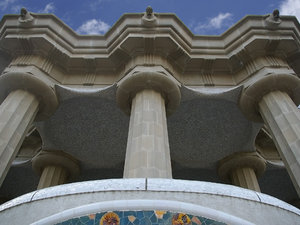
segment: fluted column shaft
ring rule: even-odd
[[[230,176],[232,184],[245,188],[253,190],[259,192],[261,191],[259,186],[258,182],[254,169],[249,167],[243,167],[241,168],[237,168],[232,170]]]
[[[6,176],[7,173],[24,139],[26,134],[29,127],[33,121],[38,111],[39,106],[39,102],[37,98],[33,95],[26,91],[22,90],[15,90],[10,93],[3,102],[0,106],[0,171],[0,185],[1,185]]]
[[[273,137],[273,139],[282,158],[288,171],[297,192],[300,197],[300,114],[299,110],[290,97],[287,93],[280,91],[273,91],[264,96],[259,103],[259,110],[262,117],[264,121],[268,126]]]
[[[265,74],[259,72],[256,76],[253,76],[254,81],[249,83],[244,89],[240,99],[240,105],[241,109],[247,118],[253,121],[260,122],[264,122],[268,127],[280,155],[286,167],[290,177],[299,196],[300,196],[300,117],[299,110],[296,105],[300,104],[300,79],[296,74],[289,66],[287,62],[284,62],[280,59],[273,58],[277,61],[282,61],[279,68],[273,66],[269,67]]]
[[[129,131],[126,154],[124,173],[124,177],[128,178],[139,177],[172,178],[169,144],[168,139],[165,104],[165,101],[159,92],[149,89],[145,89],[145,90],[138,92],[133,99],[132,102]]]
[[[0,102],[3,102],[0,106],[0,186],[1,186],[10,167],[12,162],[16,155],[23,141],[29,127],[34,120],[42,120],[46,119],[53,114],[58,105],[58,103],[55,92],[50,86],[31,74],[18,72],[8,72],[0,76]]]
[[[169,73],[162,68],[158,67],[140,67],[128,74],[119,82],[116,96],[118,105],[126,114],[130,115],[130,120],[124,170],[123,174],[124,178],[142,178],[146,177],[153,178],[172,178],[171,162],[166,117],[174,112],[179,105],[181,96],[178,83]]]
[[[67,169],[63,167],[55,165],[51,166],[47,166],[44,168],[40,178],[39,183],[37,189],[41,189],[44,188],[58,185],[66,183],[68,176],[69,175]]]

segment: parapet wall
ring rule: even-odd
[[[229,185],[205,182],[168,179],[144,179],[117,179],[92,181],[68,184],[39,190],[22,196],[8,202],[0,206],[0,216],[2,224],[55,224],[77,218],[91,218],[99,224],[103,215],[108,212],[113,212],[120,217],[120,224],[123,221],[121,217],[128,219],[139,219],[137,212],[146,214],[151,212],[157,217],[162,216],[161,222],[163,222],[164,214],[167,222],[186,215],[185,220],[194,219],[195,225],[202,218],[219,222],[221,224],[297,224],[300,220],[300,211],[292,206],[273,197],[256,192]],[[163,215],[159,215],[155,211],[162,211]]]

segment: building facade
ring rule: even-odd
[[[0,193],[3,203],[0,207],[0,219],[5,224],[158,224],[300,224],[300,210],[293,206],[299,204],[300,186],[300,114],[297,107],[300,103],[300,28],[296,17],[280,16],[276,9],[272,14],[261,16],[246,16],[220,36],[196,36],[173,14],[154,13],[149,6],[144,13],[124,14],[105,35],[78,35],[54,15],[29,13],[24,7],[19,15],[5,15],[0,22],[0,185]]]

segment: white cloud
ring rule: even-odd
[[[220,29],[224,23],[224,22],[229,20],[230,18],[231,20],[232,14],[230,13],[224,13],[226,14],[221,13],[216,17],[212,18],[209,23],[209,25],[213,28]]]
[[[40,10],[39,13],[54,13],[55,9],[54,3],[50,2],[52,3],[47,4],[44,9]]]
[[[87,21],[83,24],[77,29],[77,32],[81,34],[103,34],[107,32],[111,26],[106,23],[100,20],[92,19]]]
[[[8,6],[16,1],[17,0],[3,0],[5,1],[0,1],[0,7],[1,11],[2,11],[6,10]]]
[[[205,23],[199,23],[195,26],[193,30],[197,33],[198,33],[208,30],[217,30],[223,28],[224,26],[228,26],[231,25],[232,16],[233,16],[232,14],[227,12],[228,13],[219,13],[218,16],[211,18]]]
[[[283,15],[292,15],[296,16],[299,21],[300,21],[300,0],[284,0],[281,4],[279,8],[280,14]]]

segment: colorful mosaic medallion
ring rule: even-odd
[[[194,216],[189,214],[168,212],[170,211],[148,210],[150,211],[118,211],[97,213],[70,219],[66,221],[56,224],[59,225],[223,225],[226,223],[219,222],[214,220],[199,216]]]

